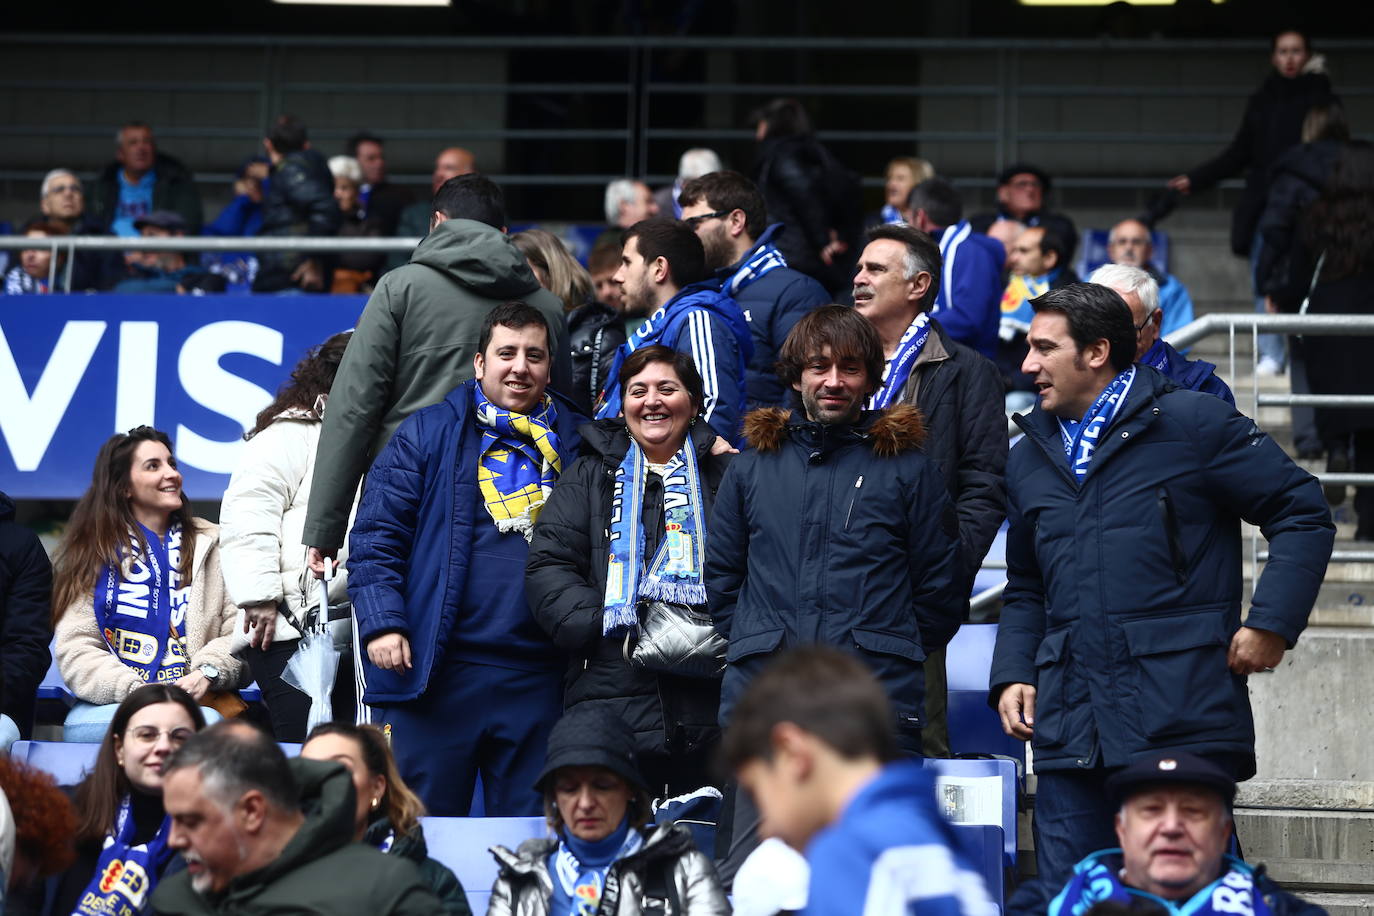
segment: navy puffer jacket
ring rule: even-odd
[[[483,589],[523,589],[523,580],[492,580],[472,565],[475,530],[486,511],[476,480],[481,438],[476,420],[473,389],[479,382],[471,379],[451,391],[443,401],[415,412],[402,423],[369,470],[350,537],[348,593],[353,605],[360,650],[373,638],[393,631],[405,635],[410,643],[413,667],[402,673],[379,669],[361,652],[367,704],[414,700],[425,691],[433,668],[444,660],[456,638],[471,642],[472,632],[459,626],[464,605],[481,607]],[[513,628],[501,645],[473,645],[474,651],[503,652],[524,663],[557,659],[557,651],[530,616]],[[586,421],[569,401],[552,392],[558,414],[555,426],[566,471],[581,444],[577,426]]]
[[[919,449],[925,434],[919,411],[905,404],[882,411],[865,412],[858,424],[825,426],[779,409],[759,409],[748,416],[744,430],[752,449],[734,458],[716,496],[707,548],[707,585],[715,626],[729,641],[719,720],[728,723],[731,707],[751,679],[774,656],[796,645],[821,644],[851,649],[868,663],[894,703],[903,737],[909,737],[923,719],[924,679],[921,666],[927,651],[944,646],[958,628],[966,598],[958,568],[957,524],[939,467]]]
[[[1069,470],[1056,420],[1038,408],[1015,419],[1027,435],[1012,450],[1008,463],[1008,580],[991,674],[991,704],[1007,684],[1024,683],[1037,687],[1033,742],[1037,770],[1126,765],[1137,755],[1164,748],[1235,757],[1243,780],[1254,773],[1254,730],[1245,677],[1233,675],[1227,665],[1228,644],[1241,624],[1242,575],[1241,518],[1260,527],[1271,553],[1254,595],[1246,625],[1280,634],[1291,648],[1304,628],[1330,556],[1335,531],[1319,484],[1248,418],[1215,396],[1181,389],[1153,369],[1137,365],[1137,375],[1117,419],[1109,426],[1080,487]]]

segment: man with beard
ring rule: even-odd
[[[654,218],[638,222],[624,233],[620,267],[613,280],[621,286],[625,315],[648,315],[647,320],[620,347],[595,410],[597,419],[614,418],[620,414],[619,372],[624,361],[634,350],[657,343],[690,354],[703,378],[705,398],[700,416],[722,437],[736,445],[739,441],[739,424],[745,409],[745,367],[754,352],[748,322],[731,296],[720,291],[707,271],[702,243],[687,225],[672,219]]]
[[[774,370],[778,349],[797,322],[808,312],[832,300],[823,286],[811,277],[789,267],[773,241],[787,228],[781,223],[768,224],[764,198],[754,183],[737,171],[717,171],[685,182],[678,197],[683,221],[694,230],[704,246],[707,267],[719,278],[722,291],[735,299],[749,324],[755,351],[746,368],[746,396],[748,408],[785,405],[786,393]]]
[[[444,913],[441,903],[426,889],[416,867],[403,857],[389,855],[352,840],[355,811],[355,792],[351,772],[339,763],[287,758],[268,734],[242,720],[226,720],[191,737],[164,765],[164,802],[171,825],[167,843],[184,858],[187,868],[157,884],[151,909],[164,915],[308,912],[319,914],[405,916]]]
[[[884,364],[882,342],[872,324],[850,307],[824,306],[800,320],[780,351],[779,375],[796,394],[799,410],[764,408],[749,413],[744,432],[751,448],[733,460],[719,488],[708,529],[706,579],[714,626],[730,643],[722,686],[720,722],[728,726],[733,706],[758,672],[784,650],[801,645],[830,645],[852,652],[874,673],[893,706],[898,750],[904,755],[921,756],[925,685],[922,662],[928,653],[944,647],[959,626],[964,599],[955,517],[937,463],[922,453],[926,432],[920,411],[904,403],[883,410],[865,410],[865,404],[881,384]],[[735,796],[732,825],[718,846],[728,876],[754,844],[758,815],[743,793]]]

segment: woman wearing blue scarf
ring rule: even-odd
[[[695,848],[690,831],[683,825],[645,826],[650,816],[650,799],[635,759],[635,739],[626,723],[603,709],[588,706],[565,714],[550,733],[546,762],[537,787],[544,795],[546,816],[554,838],[527,840],[514,852],[499,846],[492,850],[500,868],[489,903],[488,916],[624,916],[653,913],[675,916],[717,916],[731,911],[710,859]]]
[[[221,571],[217,525],[192,516],[168,435],[145,425],[108,439],[96,457],[91,486],[75,507],[54,565],[55,650],[59,673],[78,701],[64,724],[64,741],[99,742],[119,703],[144,684],[175,683],[204,707],[229,698],[221,692],[237,688],[242,664],[231,652],[237,608],[227,595]]]
[[[698,416],[703,400],[702,380],[689,355],[660,345],[637,349],[625,360],[620,377],[623,417],[582,425],[583,455],[559,479],[535,526],[527,564],[526,590],[536,620],[571,658],[565,689],[565,708],[600,707],[620,717],[633,728],[640,765],[653,791],[667,796],[700,788],[718,740],[719,676],[701,677],[644,669],[626,658],[638,637],[639,613],[646,601],[659,599],[704,609],[706,601],[702,573],[707,517],[730,455],[710,455],[715,433]]]
[[[173,752],[206,724],[200,708],[187,692],[175,686],[154,684],[136,689],[120,704],[100,746],[94,768],[73,791],[73,805],[77,814],[76,861],[58,880],[51,914],[58,916],[150,911],[149,900],[160,878],[174,865],[175,852],[166,844],[169,824],[162,803],[162,767]]]

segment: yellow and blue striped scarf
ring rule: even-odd
[[[551,398],[546,393],[534,412],[527,416],[497,407],[486,398],[480,385],[474,385],[477,422],[482,431],[482,449],[478,462],[478,483],[486,508],[501,532],[518,531],[529,541],[539,512],[561,472],[560,444],[554,429],[558,414]]]

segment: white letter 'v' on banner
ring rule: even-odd
[[[0,429],[18,471],[27,472],[38,468],[107,327],[107,322],[74,320],[66,323],[31,397],[26,389],[8,340],[0,327]]]

